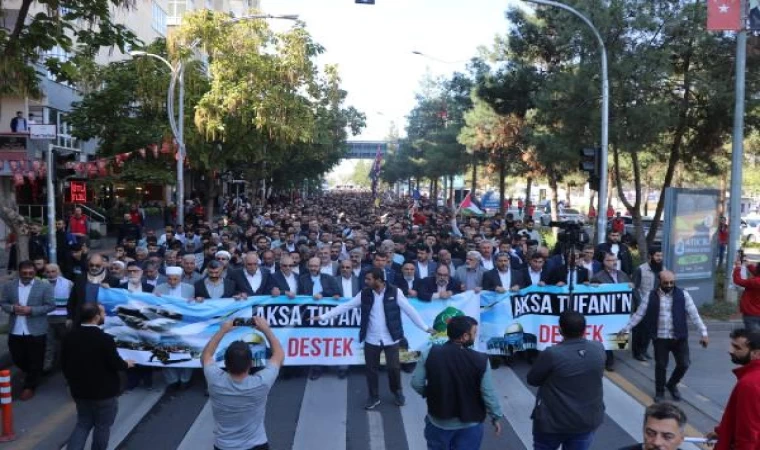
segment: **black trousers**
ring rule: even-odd
[[[24,384],[24,389],[35,389],[37,386],[42,373],[45,354],[47,335],[36,336],[30,335],[19,335],[9,334],[8,339],[8,346],[14,364],[25,373]]]
[[[690,364],[688,339],[658,339],[653,340],[655,367],[655,385],[657,393],[663,393],[666,386],[671,387],[675,387],[681,380],[684,376]],[[666,374],[670,353],[673,353],[676,366],[666,384]]]
[[[631,345],[632,355],[637,356],[642,355],[647,352],[651,340],[648,331],[641,323],[633,327],[632,332],[631,341]]]
[[[264,444],[258,445],[248,450],[269,450],[270,448],[267,442]],[[217,450],[222,450],[215,446],[214,445],[214,449]]]
[[[386,365],[386,369],[388,373],[389,386],[392,393],[402,393],[401,381],[399,344],[384,346],[377,346],[364,342],[364,353],[368,387],[370,398],[379,398],[379,386],[378,373],[380,365],[380,358],[381,352],[385,352]]]

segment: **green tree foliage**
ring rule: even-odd
[[[137,37],[124,25],[114,23],[112,14],[115,10],[132,8],[136,4],[131,0],[19,0],[18,14],[6,22],[7,29],[0,28],[0,95],[31,96],[36,97],[40,96],[38,74],[34,64],[39,62],[42,67],[56,76],[59,81],[76,82],[88,76],[87,70],[92,68],[92,61],[102,47],[115,47],[123,51],[127,46],[137,43]],[[71,59],[65,61],[56,56],[48,56],[48,52],[57,48],[72,55]],[[4,10],[5,5],[0,0],[0,16],[11,10]]]
[[[356,186],[367,187],[367,188],[371,186],[371,182],[369,174],[372,167],[372,162],[365,160],[360,160],[356,164],[352,173],[349,180],[352,184]]]

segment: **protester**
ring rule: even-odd
[[[591,446],[596,430],[604,420],[604,410],[602,381],[604,376],[605,355],[603,344],[584,338],[586,331],[586,321],[583,315],[574,311],[564,311],[559,318],[560,335],[564,338],[559,344],[547,348],[534,362],[527,376],[527,382],[532,386],[537,386],[536,403],[532,414],[534,450],[557,450],[561,445],[563,449],[586,450]]]
[[[343,303],[324,314],[312,318],[311,322],[327,321],[355,308],[361,308],[361,318],[359,336],[359,343],[364,342],[365,367],[369,393],[365,409],[374,409],[380,402],[378,382],[378,374],[380,363],[380,355],[384,352],[390,388],[395,398],[395,403],[402,407],[406,401],[402,390],[400,372],[399,343],[404,336],[401,318],[401,312],[407,315],[418,328],[432,334],[434,329],[428,327],[400,290],[395,286],[385,283],[384,272],[378,268],[373,268],[365,277],[365,288],[350,301]]]
[[[678,450],[678,448],[684,441],[687,422],[686,414],[679,408],[673,404],[664,402],[665,403],[655,403],[647,407],[645,411],[643,429],[643,443],[621,448],[618,450]]]
[[[641,304],[628,323],[619,333],[620,337],[628,332],[637,324],[643,322],[649,336],[653,341],[655,364],[655,401],[664,401],[664,392],[666,387],[675,401],[680,401],[681,396],[677,385],[685,375],[690,363],[688,337],[687,315],[691,322],[697,326],[701,335],[700,344],[706,348],[709,342],[707,329],[699,316],[697,308],[688,292],[675,286],[675,276],[672,271],[664,270],[660,273],[660,287],[650,293],[648,298],[642,299]],[[676,367],[666,384],[666,374],[670,352],[674,356]]]
[[[202,301],[206,299],[229,298],[238,297],[237,285],[234,281],[222,277],[223,265],[218,261],[210,261],[207,267],[207,276],[204,278],[195,282],[194,286],[196,301]]]
[[[210,340],[204,349],[201,358],[208,389],[215,425],[215,450],[237,449],[268,450],[269,446],[264,424],[268,394],[276,379],[284,360],[284,351],[279,341],[270,328],[265,319],[257,316],[253,318],[255,328],[264,335],[271,350],[271,357],[264,368],[253,375],[249,374],[252,364],[252,355],[248,344],[241,341],[235,341],[228,346],[224,354],[224,361],[227,371],[222,370],[215,361],[215,355],[222,338],[234,327],[231,321],[224,322],[219,330]]]
[[[734,284],[743,288],[739,306],[745,328],[749,330],[760,331],[760,273],[758,273],[760,265],[756,265],[748,266],[745,259],[740,258],[735,261],[732,276]],[[746,279],[742,277],[744,267],[751,277]]]
[[[3,311],[10,316],[9,323],[8,348],[13,362],[24,374],[23,390],[20,397],[23,402],[34,397],[43,369],[48,329],[48,321],[47,314],[55,309],[54,292],[52,285],[44,281],[36,280],[34,265],[29,261],[23,261],[19,263],[18,278],[3,285],[0,303]]]
[[[45,274],[46,280],[53,286],[53,294],[56,307],[54,315],[48,316],[48,322],[50,326],[47,335],[44,371],[50,370],[57,365],[57,359],[60,354],[58,347],[66,331],[66,306],[73,286],[73,282],[61,276],[60,267],[56,264],[47,264],[45,268]]]
[[[80,310],[81,325],[76,327],[65,337],[62,349],[62,369],[77,410],[77,423],[69,438],[67,448],[71,450],[83,450],[92,429],[92,450],[104,450],[108,448],[110,429],[114,422],[118,411],[118,398],[120,391],[120,378],[118,372],[134,367],[135,362],[131,360],[123,360],[119,355],[113,337],[103,332],[99,327],[105,322],[105,312],[102,305],[97,302],[82,303]]]
[[[511,291],[516,291],[527,286],[528,282],[524,277],[524,272],[516,270],[510,267],[510,255],[505,253],[500,252],[496,258],[496,266],[493,270],[488,271],[483,274],[483,289],[500,293]]]
[[[460,285],[460,290],[463,291],[474,290],[477,294],[482,288],[483,280],[483,276],[486,270],[481,263],[482,258],[480,253],[476,251],[469,251],[466,256],[465,263],[456,270],[455,279]]]
[[[191,303],[195,301],[195,291],[192,285],[181,282],[182,269],[178,267],[167,267],[166,272],[167,282],[157,286],[153,291],[154,295],[181,298]],[[189,388],[192,375],[192,368],[187,368],[164,367],[162,371],[168,386],[176,390],[183,390]]]
[[[447,335],[449,339],[444,345],[433,345],[422,353],[412,377],[411,387],[427,401],[428,413],[425,419],[425,437],[430,449],[479,449],[483,436],[483,423],[488,414],[497,436],[501,434],[501,422],[503,415],[498,398],[494,390],[490,366],[486,355],[472,349],[477,339],[478,324],[476,320],[467,316],[455,316],[447,323]]]
[[[436,268],[434,275],[420,280],[418,295],[420,300],[426,301],[439,300],[445,300],[450,298],[461,291],[461,284],[456,281],[451,275],[447,266],[441,266]]]
[[[633,264],[632,255],[628,246],[621,242],[621,232],[611,231],[607,236],[607,242],[600,244],[596,250],[596,256],[597,260],[603,263],[607,253],[612,253],[616,259],[616,264],[615,269],[621,271],[630,276],[633,270]]]
[[[743,329],[736,329],[730,333],[731,342],[730,353],[732,363],[741,366],[733,370],[737,380],[724,411],[720,424],[716,427],[714,432],[707,435],[708,438],[717,439],[715,450],[750,450],[760,448],[760,331]]]
[[[721,216],[719,222],[716,239],[718,248],[718,267],[723,267],[725,254],[727,249],[729,238],[729,229],[726,218],[725,216]]]
[[[664,270],[663,261],[663,254],[661,249],[657,247],[651,247],[649,255],[649,261],[644,263],[637,267],[633,274],[634,294],[632,307],[634,311],[638,308],[643,298],[647,298],[652,291],[659,288],[659,274]],[[631,346],[633,357],[640,361],[645,361],[653,359],[648,352],[650,339],[642,323],[640,323],[632,329]]]
[[[83,303],[98,301],[98,293],[101,288],[115,288],[119,286],[119,280],[109,275],[106,269],[106,263],[102,256],[97,254],[94,254],[87,257],[87,271],[76,278],[67,305],[67,326],[75,325],[79,325],[79,313]]]
[[[618,269],[619,264],[619,260],[617,256],[611,252],[607,252],[604,256],[603,263],[603,269],[592,277],[591,283],[596,284],[606,284],[629,283],[632,288],[633,286],[631,280],[626,273]],[[607,350],[607,354],[606,371],[614,371],[614,352],[611,350]]]
[[[154,291],[154,286],[148,283],[143,277],[143,269],[135,262],[129,262],[126,270],[127,280],[119,285],[119,288],[128,290],[129,292],[136,293],[142,293],[140,292],[151,293]]]
[[[236,283],[236,291],[240,293],[244,293],[248,296],[261,295],[270,295],[273,285],[272,276],[268,270],[262,270],[259,266],[259,256],[254,252],[249,252],[243,257],[244,267],[239,270],[231,270],[226,278]]]

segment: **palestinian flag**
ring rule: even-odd
[[[458,209],[460,213],[465,214],[478,215],[483,215],[484,211],[479,208],[471,199],[471,195],[472,194],[468,193],[461,203]]]

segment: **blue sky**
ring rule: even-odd
[[[392,120],[403,133],[406,122],[405,117],[414,105],[414,95],[427,71],[434,75],[446,75],[456,70],[463,70],[468,59],[476,55],[479,46],[491,46],[495,36],[506,33],[508,24],[503,13],[516,0],[376,0],[376,5],[356,5],[353,0],[262,0],[262,11],[274,14],[299,14],[316,41],[323,45],[326,50],[319,60],[320,64],[338,64],[344,87],[349,93],[348,102],[367,115],[367,126],[362,134],[355,139],[383,139],[387,134]],[[429,58],[412,54],[414,50],[425,53]],[[452,62],[447,64],[431,58]]]

